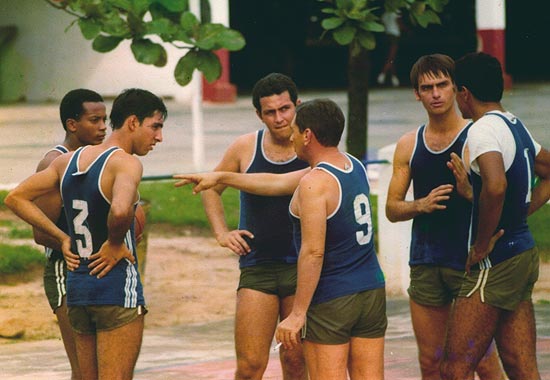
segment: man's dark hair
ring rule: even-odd
[[[475,53],[470,53],[457,60],[455,64],[455,82],[459,91],[465,86],[477,100],[484,102],[500,102],[502,98],[504,87],[504,83],[502,69],[501,65],[497,58],[485,53],[479,52]]]
[[[333,147],[338,146],[345,126],[345,118],[343,113],[339,106],[333,101],[329,99],[315,99],[299,104],[296,110],[296,118],[295,122],[301,132],[308,128],[312,130],[320,144],[326,147]]]
[[[83,103],[88,102],[104,102],[104,101],[101,95],[94,91],[86,89],[75,89],[68,92],[61,101],[60,106],[60,118],[65,130],[67,130],[67,119],[73,119],[79,121],[84,112]]]
[[[165,105],[159,97],[152,93],[146,90],[135,88],[125,90],[115,98],[111,111],[110,118],[112,130],[115,130],[121,128],[128,117],[134,115],[135,115],[141,124],[145,118],[153,116],[156,111],[160,112],[165,119],[167,116],[167,110]]]
[[[419,80],[422,75],[437,76],[443,75],[444,76],[448,76],[454,83],[455,67],[453,59],[446,55],[442,54],[431,54],[422,56],[418,59],[412,67],[410,73],[410,80],[412,85],[415,90],[418,90]]]
[[[260,98],[281,94],[286,91],[288,91],[291,101],[296,105],[298,97],[297,87],[293,80],[289,77],[283,74],[277,73],[271,73],[257,81],[252,90],[252,102],[255,108],[259,112],[261,112]]]

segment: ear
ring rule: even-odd
[[[77,121],[74,119],[70,118],[66,120],[66,128],[68,132],[75,133],[77,129],[77,125],[76,127]]]
[[[303,133],[303,136],[304,146],[307,146],[312,140],[314,135],[311,129],[307,128],[306,128]]]
[[[140,125],[137,116],[133,115],[129,115],[125,122],[129,129],[131,131],[135,130]]]
[[[420,101],[420,97],[417,89],[416,88],[412,91],[414,91],[415,99],[418,101]]]
[[[262,119],[261,112],[261,111],[256,109],[256,115],[257,115],[259,119],[263,121]]]
[[[297,99],[296,104],[296,106],[300,105],[302,103],[301,99]]]

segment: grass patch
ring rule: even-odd
[[[0,243],[0,276],[15,274],[26,271],[34,267],[42,267],[45,263],[45,255],[40,251],[32,247],[23,245],[12,245]]]
[[[153,223],[164,223],[176,226],[185,226],[206,229],[210,229],[204,210],[200,195],[193,195],[191,186],[175,188],[173,181],[162,181],[158,182],[145,182],[140,185],[139,190],[142,199],[146,200],[150,203],[150,207],[148,217],[148,222]],[[231,188],[227,188],[222,195],[226,216],[227,225],[232,229],[237,228],[239,217],[239,192]]]

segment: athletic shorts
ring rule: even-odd
[[[421,305],[438,307],[450,304],[458,295],[460,290],[464,275],[464,270],[460,271],[446,267],[429,265],[415,265],[410,267],[410,285],[408,289],[408,293],[411,300]]]
[[[94,335],[98,332],[112,330],[123,326],[135,320],[140,315],[146,315],[147,309],[143,306],[139,306],[135,308],[126,308],[116,305],[93,305],[89,306],[74,306],[68,307],[68,315],[71,326],[74,331],[81,334]]]
[[[385,288],[378,288],[340,297],[326,302],[310,306],[307,313],[307,320],[302,332],[304,339],[316,343],[331,345],[348,343],[352,337],[367,338],[377,338],[384,337],[387,325]]]
[[[241,271],[238,289],[245,288],[256,290],[268,294],[277,296],[283,298],[294,295],[296,290],[297,276],[297,265],[284,263],[266,263],[240,269]]]
[[[495,307],[511,311],[515,310],[520,302],[531,300],[532,292],[539,275],[539,254],[537,248],[533,248],[487,269],[479,270],[480,269],[472,270],[469,276],[465,274],[462,286],[459,293],[459,297],[469,297],[478,291],[480,292],[481,301]]]
[[[63,299],[66,295],[67,267],[64,259],[57,259],[49,258],[46,262],[46,264],[43,277],[45,293],[53,312],[62,305]]]

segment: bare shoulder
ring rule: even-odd
[[[233,141],[227,149],[222,159],[214,170],[217,171],[224,171],[241,172],[243,167],[247,166],[252,158],[255,149],[256,137],[256,131],[251,133],[245,134],[238,137]]]
[[[328,191],[333,187],[337,190],[337,185],[336,181],[332,175],[323,170],[314,169],[306,173],[301,179],[299,183],[300,191],[310,192],[317,193],[324,193]]]
[[[50,150],[50,151],[46,153],[37,166],[36,171],[41,171],[48,167],[56,158],[62,155],[62,153],[56,150]]]
[[[394,155],[394,164],[408,163],[412,154],[416,141],[416,135],[417,131],[413,130],[408,132],[401,136],[397,142]]]

